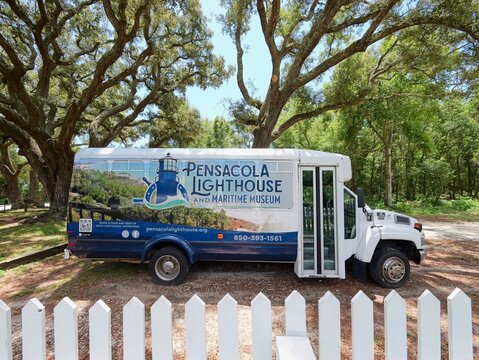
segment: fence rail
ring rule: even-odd
[[[456,288],[447,298],[449,360],[473,360],[471,299],[461,290]],[[441,359],[441,324],[440,301],[427,289],[418,299],[418,359]],[[386,359],[408,359],[406,312],[406,301],[394,290],[384,300],[384,350]],[[352,359],[375,359],[373,301],[360,290],[351,301],[351,311]],[[341,359],[341,327],[340,302],[329,290],[318,302],[319,358],[328,360]],[[65,297],[54,309],[54,351],[56,360],[78,359],[78,309],[76,303]],[[36,299],[32,299],[22,308],[22,356],[24,360],[42,360],[46,358],[46,346],[45,307]],[[145,359],[146,350],[145,331],[145,305],[135,296],[123,308],[123,359],[140,360]],[[273,359],[273,348],[271,302],[264,294],[260,293],[251,301],[252,353],[254,359]],[[151,342],[152,358],[156,360],[173,359],[172,304],[162,295],[151,307]],[[186,359],[207,359],[205,303],[199,296],[195,295],[185,304]],[[227,294],[217,305],[219,359],[239,359],[238,312],[236,299]],[[89,355],[92,360],[112,359],[111,319],[111,309],[100,299],[89,310]],[[285,299],[285,335],[306,338],[306,301],[300,293],[294,291]],[[10,308],[0,299],[0,360],[12,360],[12,321]]]

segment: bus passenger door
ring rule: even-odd
[[[301,174],[300,183],[301,192],[300,207],[302,214],[301,229],[299,237],[298,252],[298,256],[295,268],[297,274],[302,277],[327,276],[335,277],[339,274],[338,270],[337,221],[336,192],[336,171],[334,167],[300,167]]]

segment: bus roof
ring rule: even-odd
[[[340,166],[342,175],[342,181],[347,181],[351,179],[351,165],[349,157],[344,155],[333,153],[311,150],[289,149],[260,149],[238,148],[222,148],[218,149],[204,148],[99,148],[86,148],[78,151],[75,156],[75,160],[86,159],[125,160],[149,160],[162,158],[169,153],[173,157],[180,160],[221,159],[269,160],[283,160],[298,161],[301,165],[322,166]]]

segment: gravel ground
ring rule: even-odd
[[[14,336],[14,359],[20,359],[21,341],[20,317],[21,309],[29,298],[36,297],[46,306],[47,322],[47,350],[49,359],[53,359],[53,338],[52,334],[53,308],[62,297],[68,296],[79,305],[80,359],[88,359],[88,308],[101,298],[112,308],[113,351],[115,359],[122,359],[122,308],[134,295],[146,304],[147,334],[147,344],[149,344],[149,311],[151,306],[161,295],[165,295],[173,304],[174,350],[176,359],[185,358],[184,327],[184,303],[196,293],[204,300],[207,306],[207,342],[209,359],[218,359],[216,303],[228,292],[238,301],[240,332],[240,349],[243,359],[251,359],[250,302],[260,291],[269,297],[272,303],[273,336],[284,334],[284,300],[293,290],[297,290],[306,298],[308,334],[316,354],[318,354],[317,326],[317,300],[329,290],[341,300],[342,324],[342,354],[344,359],[349,359],[351,343],[350,304],[351,298],[361,289],[374,301],[376,351],[377,359],[384,359],[383,323],[383,299],[390,292],[370,282],[362,283],[350,277],[346,280],[332,279],[297,279],[291,264],[211,263],[202,263],[194,265],[185,282],[177,287],[160,287],[149,281],[146,266],[131,264],[92,263],[75,259],[64,261],[60,255],[19,269],[7,271],[0,279],[0,296],[12,309]],[[410,359],[416,359],[417,347],[416,323],[417,319],[417,297],[426,289],[430,290],[441,300],[443,335],[443,358],[447,359],[447,295],[457,287],[461,288],[471,297],[473,305],[473,321],[475,352],[479,350],[479,245],[473,233],[479,235],[479,223],[470,223],[467,231],[460,231],[463,224],[424,222],[427,237],[428,256],[421,266],[412,265],[410,281],[397,292],[406,299],[408,315],[408,350]],[[429,231],[439,226],[443,226],[439,232]],[[147,359],[152,357],[148,348]],[[447,229],[451,229],[454,234],[449,234]],[[469,241],[465,241],[466,232]]]
[[[455,222],[433,221],[423,221],[423,227],[425,234],[428,239],[445,240],[454,240],[475,241],[479,241],[479,222]]]

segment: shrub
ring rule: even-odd
[[[459,199],[457,200],[452,200],[451,203],[451,208],[453,208],[455,210],[462,211],[466,211],[475,208],[477,204],[471,199]]]

